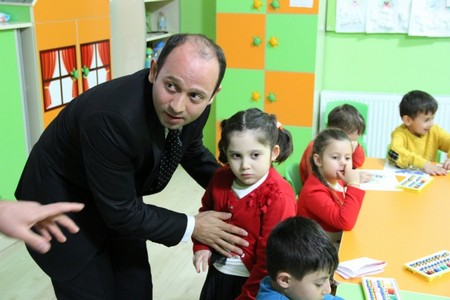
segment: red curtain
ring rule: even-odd
[[[87,75],[86,71],[88,72],[90,68],[92,62],[94,45],[92,44],[86,44],[81,46],[81,53],[83,80],[83,91],[85,91],[90,88],[89,87],[88,81],[87,79]]]
[[[73,82],[72,87],[72,98],[74,98],[79,95],[78,94],[78,85],[77,87],[78,72],[76,68],[76,55],[74,47],[66,48],[66,49],[61,50],[63,62],[66,70],[71,76]]]
[[[103,41],[105,42],[101,42],[98,44],[99,54],[104,66],[107,73],[106,79],[107,81],[111,80],[110,63],[110,48],[109,41]]]
[[[56,57],[57,51],[44,51],[46,52],[41,52],[41,64],[43,80],[44,90],[44,108],[46,109],[50,107],[51,105],[51,95],[49,90],[49,86],[54,73],[56,62]]]

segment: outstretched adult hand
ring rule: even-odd
[[[219,253],[227,257],[232,257],[233,255],[242,255],[243,251],[239,246],[248,247],[248,242],[239,236],[247,236],[248,233],[244,230],[240,228],[225,222],[223,222],[231,217],[231,213],[211,211],[204,211],[195,216],[195,226],[192,237],[198,241],[213,248]]]
[[[49,251],[51,247],[50,241],[54,236],[58,242],[65,242],[66,238],[61,230],[60,226],[65,227],[69,232],[74,233],[79,232],[79,227],[67,216],[63,213],[70,212],[79,212],[84,206],[84,204],[78,203],[61,202],[44,205],[33,201],[21,201],[17,202],[11,201],[0,201],[0,231],[6,235],[14,238],[22,240],[31,248],[40,253],[45,253]],[[36,229],[38,233],[31,230],[32,226]]]

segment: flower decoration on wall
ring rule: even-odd
[[[268,97],[266,98],[272,103],[277,101],[276,95],[273,93],[269,93]]]
[[[272,8],[276,10],[276,9],[280,8],[280,5],[279,0],[273,0],[271,3]]]
[[[262,1],[260,0],[254,0],[253,3],[253,8],[257,10],[259,10],[263,5]]]
[[[258,101],[260,98],[260,93],[256,91],[253,91],[252,94],[252,100],[254,101]]]
[[[260,45],[262,41],[260,37],[256,36],[254,37],[253,38],[253,44],[254,46],[258,46]]]
[[[279,45],[278,38],[274,37],[271,37],[268,42],[272,47],[275,47]]]

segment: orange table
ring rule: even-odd
[[[404,264],[441,250],[450,250],[450,173],[446,176],[436,176],[431,183],[420,192],[404,191],[399,192],[377,191],[367,191],[363,203],[357,222],[353,230],[344,232],[339,252],[340,262],[360,257],[367,257],[387,261],[388,264],[383,273],[372,276],[385,277],[391,277],[396,279],[400,290],[450,297],[450,274],[445,275],[430,282],[420,275],[412,273],[404,268]],[[384,169],[384,159],[367,159],[363,167],[367,169]],[[336,273],[336,280],[346,282],[360,282],[360,279],[345,280]]]

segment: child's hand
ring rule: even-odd
[[[449,170],[450,170],[450,158],[446,159],[442,166],[443,166],[444,169]]]
[[[423,168],[423,171],[428,174],[433,175],[446,175],[447,173],[447,169],[445,169],[445,167],[431,163],[432,162],[427,162]]]
[[[337,172],[337,176],[347,184],[351,183],[357,186],[359,186],[360,181],[360,177],[359,172],[358,170],[352,168],[352,162],[350,161],[345,165],[345,169],[344,176],[341,172]]]
[[[206,272],[209,262],[210,256],[211,258],[212,252],[209,250],[199,250],[194,253],[193,262],[195,268],[197,273],[200,273],[200,271]]]
[[[359,171],[359,177],[360,183],[366,183],[370,181],[372,177],[372,174],[370,172],[364,171]]]

